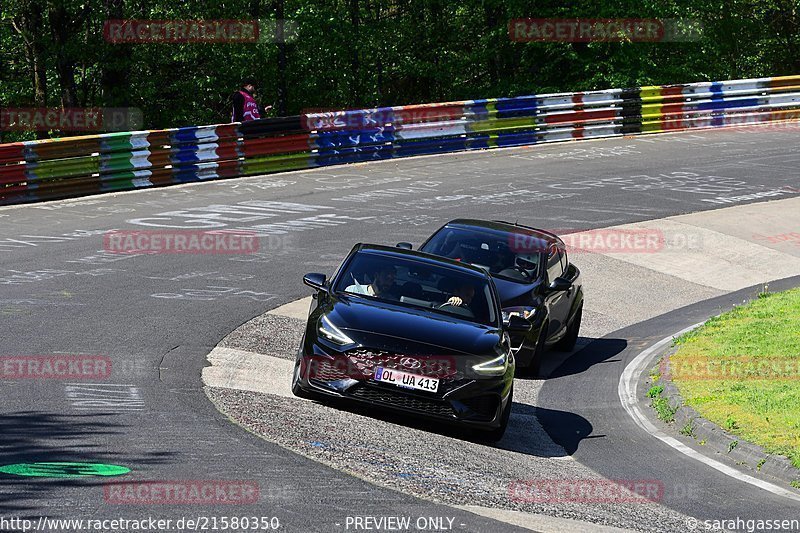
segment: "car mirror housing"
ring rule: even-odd
[[[557,292],[569,290],[572,286],[572,282],[566,279],[559,277],[554,280],[548,287],[549,291],[553,292]]]
[[[410,250],[414,249],[413,248],[413,246],[411,243],[407,242],[400,242],[396,244],[397,249],[398,248]]]
[[[326,283],[327,279],[325,274],[317,273],[309,273],[303,276],[303,283],[310,287],[318,290],[323,291],[327,290]]]
[[[512,332],[525,332],[530,331],[532,327],[531,323],[527,320],[517,315],[512,315],[504,326],[507,331]]]

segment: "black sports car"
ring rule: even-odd
[[[501,438],[508,422],[512,401],[515,364],[508,332],[520,333],[530,329],[530,323],[516,316],[504,324],[496,287],[491,277],[483,270],[471,265],[418,252],[383,246],[357,244],[329,281],[324,274],[306,274],[303,282],[316,290],[296,362],[292,385],[294,395],[319,399],[337,397],[368,403],[376,407],[430,417],[481,430],[482,435],[493,440]]]
[[[572,351],[577,340],[582,319],[583,291],[579,269],[568,260],[565,244],[558,236],[550,232],[508,222],[459,219],[447,223],[437,231],[420,247],[421,251],[477,266],[490,273],[499,292],[504,317],[521,316],[533,325],[530,331],[512,335],[517,368],[538,375],[545,349],[551,348],[561,351]],[[398,247],[410,249],[410,243],[399,243]]]

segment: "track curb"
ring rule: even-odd
[[[663,390],[660,396],[668,401],[671,408],[675,410],[673,422],[665,423],[676,431],[687,426],[691,428],[690,436],[696,443],[732,460],[755,473],[761,473],[784,482],[789,486],[800,481],[800,470],[793,465],[789,459],[783,456],[771,454],[762,447],[744,440],[727,432],[723,428],[701,416],[695,409],[686,404],[673,381],[661,374],[656,381],[647,380],[648,386],[662,386]],[[660,370],[669,371],[669,358],[678,350],[675,346],[669,344],[659,350],[654,356]],[[651,405],[647,412],[650,416],[655,413]]]

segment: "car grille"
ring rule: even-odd
[[[347,356],[351,364],[367,377],[372,376],[377,366],[409,372],[427,377],[431,377],[446,380],[454,380],[458,374],[455,357],[449,356],[411,356],[378,350],[358,349],[347,352]],[[416,368],[412,365],[404,364],[410,362],[418,364]]]
[[[461,377],[456,368],[456,361],[455,357],[439,356],[413,356],[413,359],[421,362],[420,367],[413,369],[401,364],[402,359],[410,356],[364,348],[337,355],[333,359],[319,356],[312,357],[308,363],[309,367],[307,375],[309,382],[316,386],[351,394],[350,388],[357,382],[364,383],[372,378],[377,367],[391,368],[423,376],[436,378],[440,380],[438,393],[439,397],[475,380]],[[416,401],[414,397],[392,391],[394,386],[377,385],[377,391],[387,390],[385,400],[375,400],[387,403],[405,403]],[[427,400],[423,397],[420,401],[434,402],[426,408],[410,406],[405,407],[425,412],[434,412],[438,409],[446,409],[446,417],[453,414],[448,403],[440,400]],[[362,390],[362,387],[355,387],[354,389]]]
[[[346,369],[346,365],[334,364],[332,362],[325,359],[313,359],[310,363],[309,379],[317,380],[322,382],[335,381],[350,378]]]
[[[369,402],[386,404],[405,409],[421,412],[432,415],[448,417],[455,417],[454,412],[448,402],[422,398],[387,389],[379,389],[371,387],[359,387],[349,392],[349,396]]]

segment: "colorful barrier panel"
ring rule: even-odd
[[[117,133],[0,145],[0,205],[23,203],[142,188],[408,156],[526,145],[551,142],[774,122],[800,118],[800,76],[780,77],[503,98],[314,113],[242,123],[187,127],[164,130]]]

